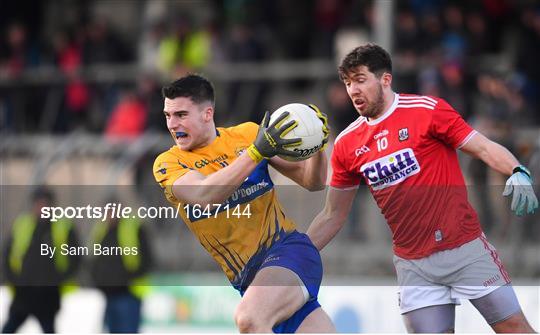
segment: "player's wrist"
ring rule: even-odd
[[[254,144],[251,144],[246,150],[248,154],[248,155],[255,163],[259,163],[266,158],[262,155]]]
[[[517,166],[513,169],[512,174],[514,174],[520,172],[526,174],[530,179],[531,177],[531,173],[525,166],[521,165]]]

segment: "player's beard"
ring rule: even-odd
[[[383,113],[384,103],[384,96],[383,92],[382,85],[378,85],[377,95],[376,96],[373,103],[369,104],[363,112],[361,112],[361,115],[367,118],[373,119],[378,117],[379,115]]]

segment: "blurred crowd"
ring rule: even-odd
[[[159,88],[163,82],[189,71],[203,72],[210,67],[242,62],[261,62],[284,60],[334,59],[342,53],[340,41],[348,38],[359,42],[373,40],[375,21],[373,1],[342,0],[286,1],[209,0],[196,2],[159,0],[138,2],[126,1],[90,1],[74,2],[58,0],[45,2],[26,0],[5,4],[0,23],[0,130],[16,133],[24,132],[64,133],[78,129],[115,136],[135,136],[149,129],[165,130],[162,124]],[[449,101],[465,118],[489,131],[510,125],[539,125],[540,68],[536,63],[540,56],[540,6],[533,1],[485,0],[475,2],[442,0],[431,1],[409,0],[396,2],[394,8],[392,48],[395,62],[395,89],[399,91],[441,96]],[[262,78],[250,84],[256,102],[246,107],[242,102],[241,81],[232,79],[224,84],[222,90],[227,99],[221,107],[228,110],[240,108],[265,109],[264,101],[276,84]],[[355,115],[340,98],[336,82],[328,81],[327,107],[335,116],[336,131],[342,129]],[[121,73],[122,66],[133,65],[126,70],[130,75],[108,80],[90,73],[104,65]],[[34,80],[43,68],[53,70],[40,81]],[[248,111],[247,116],[257,121],[261,111]],[[310,86],[304,82],[293,87],[309,91]]]
[[[85,0],[19,0],[2,2],[0,13],[0,133],[5,134],[63,134],[82,132],[112,137],[135,138],[147,132],[166,133],[160,89],[163,84],[187,72],[201,72],[217,84],[217,125],[247,121],[259,122],[263,112],[272,105],[273,92],[283,87],[290,96],[279,95],[278,106],[303,96],[318,104],[329,116],[334,137],[358,117],[337,74],[314,82],[305,77],[282,81],[266,78],[263,73],[256,79],[244,79],[240,76],[213,78],[211,74],[232,64],[265,64],[269,62],[323,60],[335,68],[342,55],[356,45],[375,40],[377,4],[372,0],[277,0],[273,1],[233,0],[170,1],[166,0]],[[394,64],[394,89],[398,92],[440,96],[448,101],[476,129],[509,148],[540,178],[540,46],[540,3],[532,0],[402,0],[393,2],[393,19],[383,23],[393,27],[391,47]],[[510,234],[507,204],[501,204],[500,190],[485,185],[504,185],[501,175],[492,175],[482,162],[472,159],[463,169],[476,186],[471,193],[485,230],[493,236],[508,240],[509,235],[522,235],[520,241],[538,244],[540,227],[536,216],[522,219]],[[132,292],[133,281],[149,268],[147,259],[134,269],[118,267],[131,261],[118,256],[112,264],[92,264],[96,276],[113,268],[123,268],[121,290],[114,290],[92,277],[93,285],[100,287],[107,298],[107,327],[113,330],[116,309],[132,308],[140,315],[140,297]],[[348,238],[369,240],[368,226],[373,223],[366,217],[367,189],[361,189],[345,231]],[[147,241],[155,246],[155,263],[162,266],[165,242],[179,234],[161,227],[162,231]],[[102,242],[111,246],[121,244],[117,236],[122,222],[111,222],[95,234]],[[135,182],[150,178],[151,165],[157,154],[152,152],[141,157],[135,167]],[[23,239],[28,241],[27,248],[38,248],[43,238],[51,239],[51,231],[22,229]],[[6,327],[14,330],[27,312],[14,308]],[[18,252],[19,267],[6,260],[4,266],[14,266],[12,280],[19,280],[25,253]],[[532,129],[534,139],[523,145],[516,135]],[[137,232],[127,236],[139,237],[139,223],[127,222]],[[35,219],[19,221],[21,227],[35,225]],[[50,328],[52,315],[45,315],[44,329]],[[72,273],[71,269],[60,274],[64,280]],[[56,265],[53,258],[47,266],[53,271]],[[129,322],[138,326],[140,319]],[[4,236],[14,241],[18,236]],[[59,299],[59,288],[53,298]],[[538,276],[538,267],[532,270]]]
[[[121,0],[54,1],[22,0],[4,3],[0,16],[0,132],[16,134],[63,134],[79,131],[114,137],[136,137],[146,132],[166,132],[162,111],[161,85],[187,72],[202,72],[217,84],[217,124],[230,124],[248,120],[259,122],[263,112],[272,105],[272,93],[284,86],[291,97],[280,95],[280,105],[302,96],[319,104],[330,117],[334,137],[358,116],[336,75],[322,78],[323,88],[306,78],[278,82],[260,74],[259,78],[247,80],[237,77],[214,79],[211,74],[232,64],[265,64],[269,62],[322,60],[334,66],[343,54],[359,44],[375,40],[377,3],[372,0],[278,0],[274,1],[228,0],[182,1],[154,0],[139,1]],[[540,5],[534,0],[404,0],[393,2],[393,18],[381,24],[392,25],[391,49],[394,62],[394,89],[398,92],[434,95],[444,98],[475,128],[510,148],[526,165],[534,150],[534,140],[524,145],[516,142],[516,134],[531,128],[538,138],[540,119]],[[480,162],[472,161],[466,169],[477,185],[490,184],[490,174]],[[481,202],[480,214],[489,225],[497,221],[483,190],[476,189]],[[495,184],[501,185],[505,180],[497,180]]]

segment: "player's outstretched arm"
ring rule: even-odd
[[[523,166],[519,162],[511,152],[501,145],[490,140],[478,132],[461,148],[461,150],[483,161],[489,166],[495,170],[508,176],[510,176],[506,183],[506,187],[503,193],[504,196],[513,195],[511,210],[519,216],[526,214],[532,214],[538,207],[538,201],[532,186],[532,180],[530,172]]]
[[[289,114],[284,112],[272,125],[269,125],[269,116],[267,111],[261,124],[256,138],[253,144],[239,157],[228,166],[214,173],[205,176],[197,171],[190,171],[175,181],[173,185],[172,191],[177,200],[189,204],[198,204],[203,206],[223,203],[245,180],[262,160],[270,158],[278,154],[285,154],[295,155],[296,153],[288,151],[283,147],[301,143],[301,139],[297,138],[293,139],[284,139],[281,137],[297,125],[296,121],[292,121],[284,124]]]
[[[320,250],[325,247],[340,230],[346,220],[352,205],[355,196],[357,192],[357,188],[351,189],[338,189],[330,187],[328,191],[327,197],[324,209],[316,216],[307,230],[307,234],[310,238],[319,251]]]

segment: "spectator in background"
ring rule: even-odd
[[[395,34],[394,43],[396,58],[396,64],[401,70],[394,78],[395,85],[399,90],[406,91],[418,91],[417,70],[418,66],[420,45],[418,25],[413,13],[407,10],[402,10],[397,15],[396,25],[394,30]]]
[[[99,245],[101,250],[113,250],[119,248],[123,249],[121,253],[98,254],[94,253],[91,263],[91,272],[93,281],[96,287],[102,291],[105,296],[106,304],[104,318],[104,324],[110,333],[138,333],[141,321],[141,312],[142,300],[149,290],[147,274],[151,263],[151,251],[149,247],[146,232],[143,228],[142,223],[136,218],[122,219],[110,218],[105,222],[96,223],[92,236],[93,245]],[[119,202],[112,200],[113,204]]]
[[[293,1],[279,0],[273,2],[274,9],[276,14],[275,18],[276,20],[274,28],[285,59],[296,60],[304,60],[309,58],[311,49],[310,44],[311,40],[306,37],[311,35],[313,28],[312,18],[313,8],[310,1],[303,0],[299,1]]]
[[[175,67],[182,62],[182,58],[181,51],[182,43],[187,37],[191,29],[186,17],[180,17],[175,21],[171,30],[166,36],[162,38],[159,44],[159,56],[158,65],[160,70],[165,74],[169,74],[174,71]]]
[[[126,91],[121,97],[118,103],[114,108],[107,122],[105,132],[105,136],[109,138],[126,137],[137,137],[144,132],[146,125],[148,112],[144,103],[139,96],[130,91]]]
[[[422,48],[420,49],[424,57],[429,60],[435,57],[439,57],[443,33],[443,28],[442,28],[440,19],[437,13],[426,13],[421,19],[421,28],[420,39],[422,42]]]
[[[85,39],[83,41],[82,52],[84,65],[106,64],[128,62],[132,60],[133,58],[121,39],[117,37],[115,33],[111,31],[110,27],[108,22],[102,18],[96,18],[87,26]]]
[[[160,41],[159,48],[159,67],[162,72],[167,75],[172,76],[202,69],[207,65],[211,58],[211,39],[210,26],[205,26],[201,29],[196,29],[187,17],[180,17],[175,22],[171,33]]]
[[[90,90],[87,84],[80,76],[79,71],[82,64],[82,49],[75,37],[65,32],[71,29],[67,29],[56,32],[54,36],[53,41],[53,50],[55,62],[58,67],[64,74],[67,80],[63,94],[64,99],[57,118],[54,122],[54,130],[58,132],[63,132],[70,131],[74,129],[89,129],[90,127],[88,114],[90,102]]]
[[[496,41],[497,37],[492,32],[491,28],[482,13],[477,11],[466,14],[467,48],[467,54],[468,58],[480,56],[490,53],[495,52],[497,45]]]
[[[112,30],[108,21],[101,17],[95,17],[87,24],[82,40],[82,54],[84,66],[109,65],[132,62],[135,58],[134,54],[118,36],[116,32]],[[107,82],[91,86],[89,92],[93,98],[88,107],[89,111],[88,115],[92,118],[92,127],[96,130],[101,130],[104,120],[108,119],[114,107],[118,100],[119,90],[116,81],[107,81]]]
[[[28,32],[27,23],[15,21],[7,25],[5,33],[0,41],[0,78],[4,78],[10,80],[14,80],[21,76],[24,71],[35,67],[39,65],[41,59],[41,55],[38,42]],[[6,91],[1,94],[6,97],[3,104],[4,108],[4,119],[9,126],[16,131],[33,130],[37,125],[39,118],[39,108],[41,105],[39,101],[39,89],[35,87],[25,87],[20,83],[16,81],[11,85],[6,87]]]
[[[163,99],[161,93],[161,88],[155,77],[150,74],[143,74],[138,78],[137,85],[137,95],[138,99],[143,106],[146,112],[146,123],[144,131],[154,133],[167,133],[167,130],[163,123],[164,116],[163,111]],[[146,185],[151,185],[154,181],[152,175],[147,173],[153,167],[153,159],[158,153],[151,150],[144,153],[137,161],[134,167],[135,171],[134,175],[137,191],[141,196],[141,200],[148,202],[153,201],[155,194],[150,193]]]
[[[466,47],[466,40],[464,26],[463,10],[456,5],[450,4],[443,9],[443,15],[445,26],[445,31],[442,37],[443,58],[447,61],[452,61],[462,63],[464,62]]]
[[[74,36],[68,33],[74,29],[65,27],[66,28],[56,32],[52,39],[54,57],[55,63],[62,72],[66,74],[73,72],[79,69],[82,63],[82,53],[81,46],[77,42]]]
[[[13,22],[7,27],[6,39],[3,47],[0,51],[0,76],[12,78],[19,76],[22,72],[24,70],[38,65],[40,61],[40,55],[39,50],[34,41],[30,40],[27,33],[27,29],[24,23],[18,22]]]
[[[31,212],[20,215],[15,221],[10,235],[6,244],[6,250],[3,250],[3,263],[8,282],[14,289],[14,295],[9,311],[8,318],[2,329],[2,333],[14,333],[25,321],[31,315],[35,316],[45,333],[55,333],[55,318],[60,308],[60,294],[74,288],[74,282],[68,283],[77,269],[80,262],[80,255],[63,255],[60,251],[63,244],[73,247],[78,247],[78,239],[72,224],[68,219],[61,219],[52,223],[49,219],[41,218],[41,208],[55,205],[55,199],[51,190],[41,186],[32,195],[32,208]],[[41,244],[56,248],[54,255],[41,255]]]
[[[163,99],[161,93],[161,87],[155,75],[148,73],[142,73],[137,80],[137,96],[144,106],[147,116],[145,129],[146,131],[161,132],[166,133],[166,129],[163,125]]]
[[[335,35],[340,26],[347,8],[345,0],[316,0],[314,11],[315,33],[311,35],[314,44],[312,57],[321,58],[321,57],[330,59],[333,55],[333,46]]]
[[[395,44],[394,46],[395,52],[399,54],[399,53],[409,51],[418,52],[420,49],[420,45],[422,42],[420,39],[420,34],[416,18],[411,11],[407,10],[403,10],[397,13],[397,18],[395,27],[394,31],[395,35],[393,39]]]
[[[462,117],[466,120],[470,117],[470,109],[468,96],[468,88],[464,76],[463,66],[459,63],[454,61],[455,62],[444,62],[440,67],[440,96],[451,103],[454,108],[460,113]]]
[[[151,23],[144,33],[142,35],[138,43],[138,63],[141,68],[146,71],[155,72],[159,70],[160,52],[159,53],[160,43],[164,36],[165,32],[165,24],[162,22],[157,22],[155,23]]]

